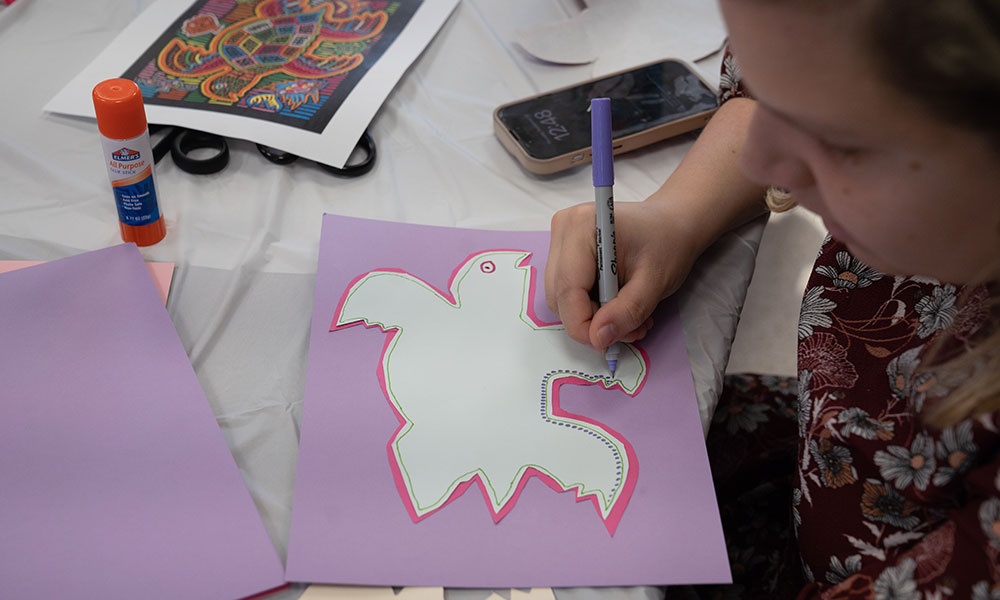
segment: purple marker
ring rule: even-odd
[[[611,117],[611,100],[607,98],[593,98],[591,102],[593,184],[595,188],[596,228],[596,242],[598,266],[598,281],[599,301],[601,306],[614,299],[618,292],[618,287],[614,222],[614,209],[613,188],[614,178],[612,154]],[[606,350],[605,355],[612,377],[615,372],[620,352],[619,342],[614,342]]]

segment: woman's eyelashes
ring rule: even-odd
[[[838,160],[843,161],[855,162],[863,155],[864,150],[861,146],[834,142],[821,137],[816,137],[817,141],[826,153]]]

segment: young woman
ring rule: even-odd
[[[730,590],[748,597],[1000,598],[1000,310],[1000,0],[720,0],[733,53],[724,59],[722,106],[673,176],[648,200],[615,207],[622,289],[616,299],[599,310],[589,296],[594,282],[593,211],[585,204],[555,214],[545,283],[548,301],[574,339],[600,350],[615,340],[637,341],[648,331],[653,306],[680,286],[697,256],[723,232],[763,212],[765,194],[772,209],[797,204],[820,214],[830,231],[805,292],[798,330],[798,380],[755,376],[729,378],[708,441],[737,586]]]

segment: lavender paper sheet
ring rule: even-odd
[[[432,515],[414,523],[395,485],[386,446],[400,422],[379,387],[377,371],[386,334],[375,328],[355,327],[331,332],[331,322],[342,294],[356,277],[371,270],[389,268],[403,270],[444,291],[453,269],[472,253],[499,248],[531,251],[536,280],[535,313],[544,320],[556,320],[545,307],[542,287],[548,232],[504,232],[418,226],[325,215],[323,225],[312,323],[305,399],[286,578],[290,581],[371,585],[491,587],[599,586],[729,582],[730,573],[680,324],[674,307],[666,302],[655,316],[658,325],[641,344],[651,359],[649,378],[637,397],[595,386],[563,385],[561,403],[565,410],[602,422],[630,439],[640,463],[635,490],[612,537],[590,502],[577,502],[573,492],[557,493],[534,477],[528,480],[514,508],[496,524],[476,485]]]
[[[280,563],[161,300],[135,245],[120,245],[0,275],[0,533],[0,596],[11,598],[75,598],[212,599],[241,598],[284,584]]]

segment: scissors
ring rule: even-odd
[[[150,134],[170,129],[153,147],[154,162],[158,163],[169,151],[174,162],[180,169],[193,174],[210,174],[222,171],[229,163],[229,147],[225,138],[218,135],[184,128],[161,125],[150,125]],[[373,168],[376,157],[376,145],[366,129],[357,145],[356,150],[361,150],[365,155],[359,162],[339,168],[316,162],[321,168],[339,177],[357,177],[365,174]],[[274,149],[261,144],[256,144],[258,151],[271,162],[281,165],[286,165],[296,161],[299,157],[293,154]]]

